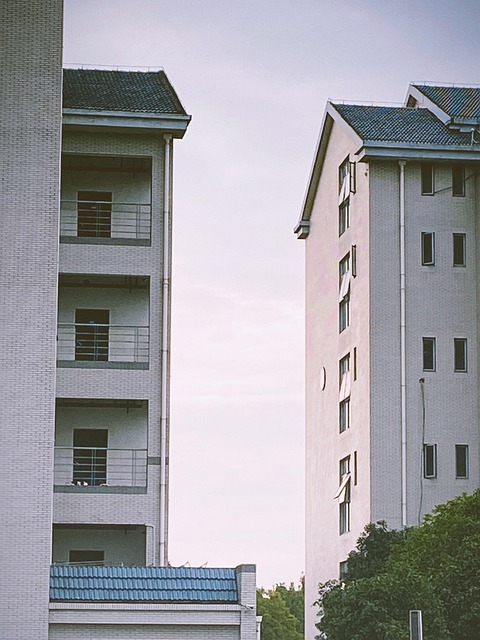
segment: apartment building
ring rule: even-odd
[[[212,638],[252,640],[256,637],[254,564],[231,568],[174,568],[168,563],[170,306],[172,227],[173,145],[185,135],[190,119],[164,71],[62,70],[62,0],[8,0],[1,8],[2,45],[1,100],[1,214],[3,232],[0,240],[3,401],[0,420],[1,525],[2,551],[0,578],[0,638],[11,640],[86,638]]]
[[[415,525],[436,505],[465,492],[469,493],[479,486],[478,317],[479,260],[477,218],[480,212],[480,88],[411,84],[403,107],[373,106],[328,102],[301,216],[295,231],[306,243],[306,462],[307,469],[306,578],[307,637],[313,639],[316,610],[312,607],[319,583],[338,577],[344,561],[366,523],[385,520],[392,529]]]

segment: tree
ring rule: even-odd
[[[342,582],[333,581],[319,586],[320,619],[317,625],[321,638],[332,640],[408,640],[408,610],[421,608],[423,615],[425,640],[467,640],[477,637],[480,626],[480,489],[471,496],[464,495],[436,508],[431,515],[426,516],[422,526],[402,532],[389,531],[384,523],[369,524],[357,541],[356,549],[349,554],[345,578]]]
[[[257,589],[257,614],[262,616],[261,636],[263,640],[303,640],[304,636],[304,587],[302,579],[298,589],[292,582],[288,588],[283,584],[277,584],[271,590]]]

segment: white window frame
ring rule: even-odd
[[[437,445],[425,443],[423,446],[423,477],[426,479],[433,479],[437,477]],[[431,455],[431,460],[428,459],[429,455]],[[430,465],[433,469],[429,470]]]
[[[436,372],[436,338],[431,336],[427,336],[422,338],[422,365],[423,371],[430,372]],[[426,341],[431,341],[432,347],[432,368],[425,368],[425,356],[426,354],[425,347],[427,343]]]
[[[467,357],[468,359],[467,338],[454,338],[454,371],[463,373],[467,372],[468,368],[468,362]],[[463,365],[461,368],[457,368],[457,347],[462,347],[459,351],[462,355],[463,361]]]

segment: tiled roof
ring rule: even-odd
[[[471,146],[471,133],[457,133],[452,131],[427,109],[418,109],[402,107],[366,106],[334,103],[334,107],[354,130],[363,140],[383,142],[443,145],[447,146],[458,145]]]
[[[414,86],[451,117],[480,119],[480,87],[431,86],[414,84]]]
[[[235,569],[199,568],[93,566],[54,565],[51,567],[50,590],[50,599],[57,601],[96,601],[107,602],[118,601],[155,602],[234,602],[238,601]]]
[[[187,115],[166,75],[163,71],[149,72],[116,71],[104,70],[79,69],[64,69],[63,76],[63,109],[82,109],[96,111],[112,111],[173,114]]]

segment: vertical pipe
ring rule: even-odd
[[[405,274],[405,169],[406,161],[399,161],[399,187],[400,231],[400,347],[401,369],[401,496],[402,526],[407,527],[407,433],[406,410],[406,297]]]
[[[161,360],[161,412],[160,435],[160,516],[159,539],[159,556],[161,565],[167,564],[166,552],[167,486],[167,473],[166,469],[167,457],[168,403],[168,382],[167,378],[169,367],[169,325],[170,303],[170,223],[171,209],[170,205],[171,199],[170,193],[171,189],[171,154],[172,136],[168,133],[164,138],[164,189],[163,212],[163,248],[162,283],[162,337]]]

